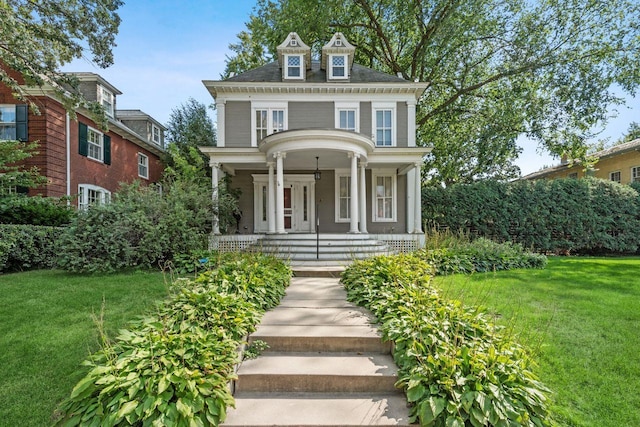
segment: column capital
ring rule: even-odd
[[[359,164],[361,168],[366,168],[368,165],[369,164],[365,161],[360,161],[360,163]]]
[[[267,167],[271,168],[275,167],[275,163],[273,161],[269,161],[266,163]]]
[[[348,158],[354,158],[355,156],[355,159],[359,159],[360,158],[360,154],[358,153],[353,152],[349,152],[348,154]]]
[[[219,107],[219,105],[224,107],[226,103],[226,99],[216,99],[215,103],[217,107],[218,105]]]
[[[214,161],[212,161],[211,160],[210,165],[212,168],[216,168],[219,169],[220,167],[220,162]]]
[[[286,157],[286,152],[277,152],[273,154],[273,156],[275,159],[282,158],[280,159],[285,159]]]
[[[417,100],[415,99],[411,99],[406,101],[407,106],[411,106],[415,107],[417,103]]]

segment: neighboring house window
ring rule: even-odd
[[[609,174],[610,178],[610,180],[615,182],[620,183],[621,181],[621,172],[619,171],[615,171],[617,172],[612,172]]]
[[[640,166],[636,167],[633,167],[631,170],[631,182],[640,182]]]
[[[0,140],[15,140],[28,141],[27,128],[28,110],[27,105],[0,105]]]
[[[303,64],[303,59],[302,55],[286,55],[286,65],[285,78],[298,79],[303,78],[302,70]]]
[[[254,110],[254,114],[252,126],[254,130],[252,138],[256,138],[252,142],[252,146],[257,146],[257,143],[267,136],[277,132],[281,132],[287,129],[287,110],[285,104],[282,107],[278,106],[257,106]]]
[[[350,191],[351,191],[350,187],[351,181],[350,172],[346,170],[336,170],[335,175],[336,190],[335,195],[335,204],[336,208],[335,217],[335,222],[348,222],[350,219]]]
[[[152,125],[152,141],[158,145],[161,145],[161,132],[159,127],[153,124]]]
[[[395,222],[397,215],[396,190],[396,176],[394,171],[373,171],[372,175],[373,183],[373,220],[379,222]]]
[[[348,77],[347,72],[347,55],[330,55],[330,79],[345,79]]]
[[[375,140],[376,146],[395,146],[395,135],[396,131],[395,120],[395,104],[391,103],[372,104],[373,115],[372,120],[374,129],[373,136]]]
[[[578,177],[578,173],[576,172],[572,173],[571,172],[568,176],[568,178],[573,179],[577,179]]]
[[[82,123],[79,123],[79,154],[104,163],[108,165],[111,164],[111,138],[108,136]]]
[[[148,156],[145,155],[141,153],[138,153],[138,175],[143,178],[148,179],[149,175],[149,169]]]
[[[335,128],[356,132],[359,132],[359,103],[351,103],[335,102],[335,109],[336,113],[335,120]]]
[[[98,85],[98,101],[103,107],[106,113],[110,117],[114,117],[114,97],[113,93],[104,87],[105,86]]]
[[[102,204],[109,203],[111,194],[110,191],[98,186],[87,184],[80,184],[78,194],[78,208],[82,210],[86,209],[90,206],[96,204]]]

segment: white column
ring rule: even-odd
[[[277,180],[276,189],[276,233],[282,234],[286,232],[284,225],[284,188],[283,165],[283,159],[285,156],[285,154],[279,152],[275,154],[276,160],[276,182]]]
[[[217,119],[217,123],[216,132],[217,140],[216,147],[225,147],[225,109],[226,101],[218,99],[216,102]]]
[[[212,172],[212,192],[213,214],[212,224],[213,230],[213,234],[220,234],[218,212],[218,194],[219,172],[219,163],[215,162],[211,162]]]
[[[268,224],[268,233],[273,234],[276,230],[275,198],[274,177],[274,162],[268,162],[267,164],[269,168],[268,179],[268,188],[267,186],[268,196],[267,214]]]
[[[408,147],[416,147],[416,120],[415,122],[416,114],[416,100],[412,99],[414,100],[407,101],[407,125]]]
[[[358,183],[357,162],[359,155],[355,153],[350,153],[349,156],[351,159],[351,172],[350,177],[351,181],[350,190],[350,233],[359,233],[358,226],[359,215],[358,206],[359,201],[358,196]]]
[[[360,181],[359,179],[360,187],[360,194],[359,192],[360,200],[360,204],[359,208],[360,216],[360,233],[368,233],[367,228],[367,220],[366,197],[366,175],[365,171],[367,164],[361,160],[360,165]]]
[[[421,193],[421,172],[422,162],[415,162],[415,179],[414,214],[414,233],[423,233],[422,226],[422,211],[421,200],[422,202]]]

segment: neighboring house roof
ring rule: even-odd
[[[105,87],[109,90],[115,95],[122,95],[122,92],[98,74],[90,72],[69,72],[65,74],[73,75],[77,77],[79,81],[97,81],[101,85]]]
[[[621,144],[616,145],[592,154],[591,156],[600,160],[625,154],[629,152],[640,151],[640,139],[637,139]],[[526,175],[521,179],[537,179],[545,176],[571,167],[572,165],[568,163],[562,163],[562,164],[542,169],[542,170]]]
[[[168,129],[160,123],[151,116],[144,112],[138,109],[117,109],[115,114],[118,119],[125,120],[129,119],[132,120],[148,120],[152,122],[157,126],[164,131]]]

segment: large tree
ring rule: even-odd
[[[87,103],[76,89],[77,81],[73,76],[59,71],[62,66],[77,58],[86,58],[102,69],[114,64],[112,51],[120,22],[117,9],[124,3],[120,0],[2,0],[0,4],[0,62],[15,72],[9,72],[4,67],[0,67],[0,82],[8,86],[19,100],[30,102],[32,109],[37,110],[38,106],[27,98],[27,94],[21,84],[23,79],[28,86],[51,86],[56,90],[69,111],[73,113],[73,107],[82,102],[100,117],[101,110],[97,103]]]
[[[536,140],[550,153],[578,158],[586,155],[585,141],[591,137],[594,127],[606,123],[610,106],[624,102],[612,92],[616,86],[634,95],[640,81],[640,2],[633,0],[594,1],[590,0],[357,0],[259,0],[238,43],[233,45],[225,74],[242,71],[275,58],[275,47],[293,30],[317,53],[333,32],[342,31],[357,48],[355,61],[386,72],[401,73],[406,79],[430,82],[429,87],[420,101],[417,116],[421,144],[434,146],[433,154],[427,166],[441,183],[462,182],[488,177],[509,178],[519,173],[512,163],[519,153],[514,140],[520,135]]]

